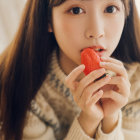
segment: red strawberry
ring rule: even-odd
[[[99,64],[101,60],[100,59],[99,55],[91,48],[86,48],[88,49],[84,49],[81,53],[81,63],[85,65],[85,69],[84,72],[86,76],[88,74],[92,71],[100,68],[100,65]]]

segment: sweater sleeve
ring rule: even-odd
[[[124,140],[124,138],[122,130],[122,112],[120,111],[119,113],[118,122],[116,126],[112,132],[108,133],[104,133],[101,128],[102,128],[102,123],[100,123],[100,124],[97,131],[96,136],[96,140]]]
[[[85,134],[85,133],[81,127],[78,121],[78,117],[75,117],[75,118],[72,124],[66,137],[64,140],[94,140],[94,139]]]
[[[134,131],[126,129],[123,129],[123,132],[125,140],[140,140],[140,133],[138,131]]]

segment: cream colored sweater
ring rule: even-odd
[[[58,63],[57,58],[55,52],[52,58],[50,74],[47,77],[37,94],[36,98],[32,101],[31,106],[31,110],[28,111],[26,124],[25,124],[23,140],[94,140],[94,139],[86,135],[82,129],[77,119],[80,112],[80,110],[73,100],[72,95],[69,90],[64,84],[64,80],[66,76],[61,69]],[[96,140],[140,140],[140,99],[140,84],[140,64],[136,63],[132,65],[127,65],[129,78],[132,85],[131,90],[131,94],[128,105],[127,105],[120,111],[119,118],[116,128],[112,132],[108,134],[103,133],[101,129],[101,122],[98,128],[96,134]]]

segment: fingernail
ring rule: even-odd
[[[99,90],[101,91],[98,91],[98,95],[102,95],[103,94],[103,90]]]
[[[100,62],[100,65],[103,66],[107,63],[104,62]]]
[[[105,81],[106,80],[108,80],[112,77],[110,75],[106,75]]]
[[[85,66],[86,65],[82,64],[81,63],[80,68],[85,68]]]
[[[101,57],[102,60],[106,60],[106,57]]]

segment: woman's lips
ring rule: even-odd
[[[106,50],[104,47],[100,46],[94,46],[90,47],[87,47],[81,50],[81,53],[84,49],[88,48],[92,48],[100,57],[104,55],[103,54],[107,51]]]
[[[103,51],[95,51],[100,57],[104,55],[105,51],[106,50],[101,50]]]

